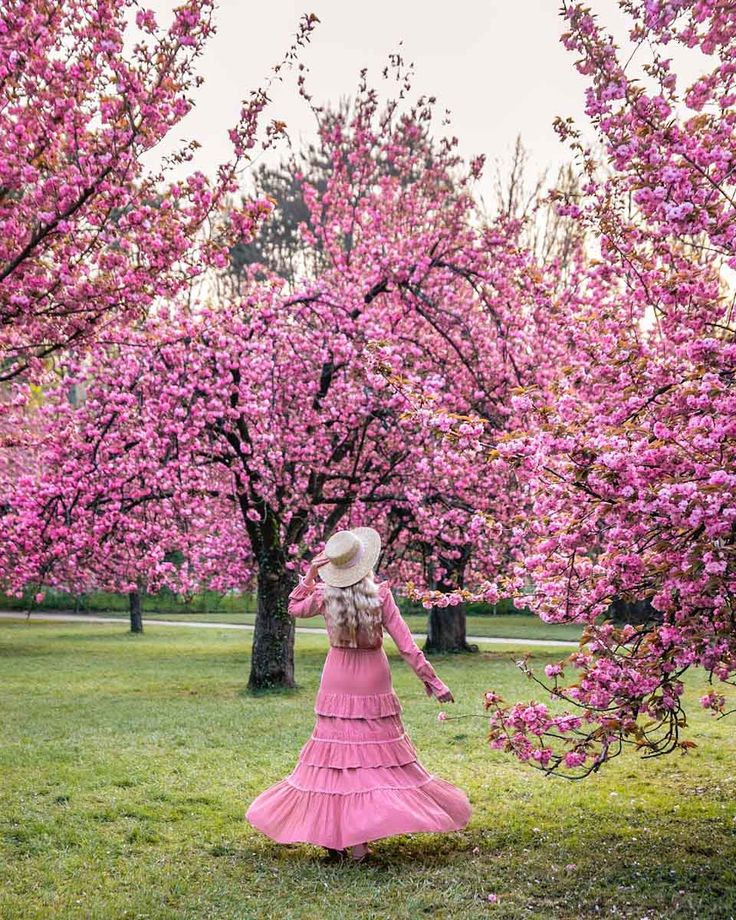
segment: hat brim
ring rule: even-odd
[[[348,568],[335,566],[332,562],[319,568],[318,572],[319,576],[326,584],[336,587],[347,587],[357,583],[375,567],[381,551],[381,537],[375,529],[368,527],[357,527],[350,530],[363,544],[364,550],[358,562]]]

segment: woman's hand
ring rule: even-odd
[[[440,702],[455,702],[452,692],[448,689],[436,698]]]
[[[305,577],[305,581],[307,584],[311,584],[315,582],[319,569],[330,561],[324,553],[320,553],[311,561],[309,569]]]

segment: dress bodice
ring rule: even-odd
[[[415,642],[408,626],[401,615],[388,581],[384,581],[379,584],[379,596],[381,600],[381,624],[375,636],[361,635],[357,637],[358,649],[370,649],[381,648],[383,641],[383,629],[387,631],[404,659],[423,682],[428,695],[441,695],[449,690],[438,677],[433,668]],[[302,577],[289,596],[289,614],[295,617],[304,618],[320,615],[324,616],[330,644],[334,647],[349,648],[336,634],[335,625],[331,623],[329,615],[325,616],[324,591],[324,584],[320,581],[309,584]]]

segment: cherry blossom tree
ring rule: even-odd
[[[172,299],[213,264],[221,264],[231,240],[247,236],[263,205],[249,201],[219,224],[221,236],[202,232],[204,225],[239,188],[239,174],[256,142],[257,123],[268,98],[264,88],[244,102],[238,123],[230,131],[234,155],[211,180],[198,171],[166,183],[167,172],[191,159],[195,141],[177,151],[157,170],[145,169],[142,156],[156,147],[192,107],[191,93],[201,81],[195,65],[214,29],[211,0],[189,0],[176,9],[169,28],[158,26],[153,12],[141,9],[133,0],[77,0],[54,5],[28,0],[7,9],[0,32],[0,77],[5,102],[0,115],[3,158],[0,167],[0,299],[2,366],[0,382],[43,370],[43,359],[108,328],[112,320],[128,322],[141,316],[156,298]],[[285,62],[290,62],[315,25],[316,17],[304,17]],[[267,128],[267,139],[281,132],[280,124]]]
[[[510,412],[510,387],[537,379],[554,353],[546,310],[554,284],[547,278],[547,289],[527,282],[537,270],[533,256],[523,254],[518,240],[538,217],[528,214],[497,219],[487,231],[488,251],[478,234],[458,238],[458,249],[466,245],[465,264],[453,267],[463,283],[444,289],[426,279],[417,302],[420,315],[412,344],[426,354],[426,367],[444,369],[421,379],[422,399],[432,390],[443,393],[442,403],[471,414],[468,424],[481,417],[497,428],[505,425]],[[361,513],[386,536],[380,568],[392,577],[409,582],[410,594],[417,585],[435,587],[437,603],[430,607],[427,651],[466,651],[464,603],[458,602],[454,589],[491,568],[507,565],[509,530],[501,524],[516,499],[507,472],[494,483],[491,468],[463,450],[451,452],[430,433],[423,451],[413,450],[405,465],[414,464],[410,474],[402,474],[407,485]],[[331,211],[309,212],[304,197],[305,183],[321,197],[328,189],[332,154],[328,145],[312,146],[278,167],[263,167],[258,174],[257,194],[275,198],[278,207],[256,240],[234,251],[237,285],[242,283],[242,266],[266,265],[293,284],[305,273],[318,278],[325,275],[329,266],[325,247],[319,237],[305,247],[299,226],[316,226],[333,217]],[[375,365],[411,404],[410,380],[375,360]],[[336,113],[320,112],[320,120],[347,118],[344,105]],[[379,160],[377,168],[390,177],[392,167]],[[564,260],[548,255],[556,273]],[[528,333],[543,327],[543,338]],[[343,143],[350,143],[352,135],[346,134]]]
[[[231,525],[223,533],[222,524],[229,510],[220,508],[217,495],[207,494],[202,502],[183,501],[188,492],[207,488],[207,482],[186,485],[161,475],[166,456],[155,453],[160,444],[147,441],[140,434],[153,437],[156,433],[144,414],[136,375],[149,365],[157,346],[137,331],[129,344],[135,357],[93,345],[91,353],[96,360],[107,362],[117,377],[115,387],[102,385],[94,361],[66,358],[63,383],[47,393],[44,403],[36,409],[32,456],[36,462],[27,469],[16,471],[12,491],[7,492],[2,532],[3,584],[18,594],[35,585],[38,592],[48,585],[76,594],[98,589],[130,595],[132,630],[141,631],[140,594],[166,587],[180,594],[191,594],[205,582],[218,591],[247,585],[251,575],[239,546],[245,536]],[[84,400],[77,405],[68,400],[69,384],[78,386],[89,379]]]
[[[98,342],[91,360],[70,362],[67,380],[85,384],[87,399],[49,439],[86,474],[50,482],[40,509],[31,475],[6,518],[5,534],[12,547],[27,547],[31,531],[50,536],[23,572],[26,581],[43,572],[47,580],[71,566],[56,561],[69,552],[68,529],[110,545],[110,558],[117,561],[121,535],[141,531],[142,558],[121,569],[131,585],[202,577],[196,552],[188,556],[186,571],[176,571],[166,558],[187,534],[220,533],[229,551],[241,539],[240,552],[230,565],[233,580],[255,571],[259,598],[250,679],[250,688],[293,685],[293,623],[285,611],[296,568],[337,525],[364,523],[399,495],[402,502],[416,462],[437,441],[431,431],[414,432],[404,393],[390,383],[399,377],[412,387],[431,379],[439,395],[456,392],[456,404],[504,424],[504,399],[524,367],[535,362],[527,318],[535,311],[544,314],[548,290],[530,280],[529,268],[513,243],[513,229],[482,226],[470,190],[482,164],[462,167],[453,140],[434,140],[429,131],[434,100],[383,104],[364,78],[351,108],[335,112],[315,108],[321,153],[330,164],[322,187],[297,174],[308,217],[299,229],[304,255],[295,264],[319,267],[320,271],[288,279],[261,263],[244,264],[237,286],[225,282],[213,302],[161,307],[116,346]],[[449,491],[453,481],[452,456],[442,449],[427,469]],[[429,502],[420,521],[430,536],[438,530]],[[146,531],[143,521],[162,521],[161,533]],[[96,548],[84,544],[74,554],[81,560]],[[56,454],[48,468],[64,469],[64,459]],[[461,488],[478,487],[468,472]],[[207,558],[222,560],[225,554],[214,548]]]
[[[554,336],[546,336],[549,314],[553,307],[550,282],[517,243],[519,225],[496,224],[493,229],[492,259],[476,258],[468,271],[474,296],[453,306],[454,325],[446,329],[441,341],[430,344],[445,375],[408,378],[385,369],[387,379],[407,400],[414,417],[422,420],[424,450],[412,455],[413,468],[404,493],[379,511],[386,517],[382,528],[389,534],[386,562],[407,583],[408,594],[429,609],[427,652],[467,651],[464,599],[485,583],[488,571],[507,571],[519,549],[514,521],[528,501],[515,473],[506,464],[490,461],[476,434],[492,430],[497,437],[516,422],[511,396],[521,384],[544,380],[547,362],[557,354]],[[502,322],[501,335],[495,324]]]
[[[683,679],[689,668],[702,668],[713,686],[699,701],[717,717],[727,714],[726,691],[736,672],[734,529],[736,510],[733,292],[727,283],[736,264],[734,56],[736,52],[736,25],[730,3],[622,2],[637,55],[651,52],[638,74],[591,11],[579,2],[564,5],[569,31],[562,37],[588,81],[587,112],[614,168],[602,179],[573,124],[559,120],[559,132],[577,148],[586,178],[579,200],[560,199],[561,209],[598,235],[600,254],[577,272],[569,333],[575,344],[569,360],[548,386],[521,391],[514,402],[523,424],[494,443],[499,455],[525,478],[534,497],[523,561],[502,589],[513,590],[530,577],[536,589],[531,601],[545,621],[586,623],[581,651],[546,669],[542,679],[524,664],[528,676],[568,707],[561,713],[542,702],[509,705],[490,690],[486,699],[491,716],[491,742],[548,771],[584,776],[631,745],[648,757],[691,748],[695,743],[684,735]],[[622,627],[601,619],[617,601],[650,605],[651,617]],[[703,75],[686,87],[673,66],[673,48],[695,55]]]
[[[158,303],[189,297],[194,284],[225,263],[234,240],[247,240],[272,206],[267,200],[247,199],[235,208],[231,203],[258,139],[258,130],[271,83],[293,62],[318,20],[312,15],[303,17],[291,46],[266,83],[244,100],[237,123],[229,131],[233,155],[210,176],[185,169],[198,145],[194,140],[151,168],[153,152],[193,106],[192,91],[202,82],[195,65],[214,29],[212,1],[192,0],[177,7],[168,28],[159,27],[154,14],[130,0],[118,3],[78,1],[52,5],[30,0],[9,8],[0,26],[0,67],[4,104],[0,114],[3,160],[0,166],[0,386],[0,493],[6,512],[23,492],[24,472],[31,469],[56,476],[56,460],[71,482],[88,467],[74,450],[81,466],[70,470],[43,430],[48,415],[37,411],[46,388],[56,386],[68,351],[83,352],[97,341],[120,344]],[[147,561],[138,568],[154,571],[162,551],[142,517],[143,505],[136,500],[128,509],[139,536],[121,538],[114,554],[109,541],[104,554],[91,543],[84,563],[75,545],[88,521],[79,522],[66,547],[77,568],[55,566],[66,584],[119,585],[133,548]],[[8,546],[7,570],[17,563],[9,582],[17,587],[21,572],[42,580],[49,570],[49,559],[41,560],[44,539]],[[69,435],[63,399],[50,399],[57,411],[55,432],[62,441]],[[283,131],[281,122],[267,125],[259,144],[268,148]],[[91,470],[90,507],[103,503],[103,483],[96,483]],[[39,482],[38,504],[42,506],[44,481]],[[154,558],[141,549],[150,540]],[[171,179],[175,167],[182,178]]]
[[[491,572],[508,572],[519,551],[522,530],[514,523],[530,510],[526,485],[508,466],[495,460],[488,464],[471,433],[481,430],[499,433],[519,424],[511,396],[522,386],[542,385],[551,379],[552,369],[565,362],[569,346],[565,330],[566,296],[557,301],[558,291],[566,291],[561,279],[573,276],[581,259],[585,230],[573,217],[559,213],[554,201],[561,195],[575,196],[578,184],[570,165],[559,171],[557,187],[545,191],[546,173],[530,184],[526,168],[527,153],[518,138],[509,167],[497,165],[494,183],[494,207],[490,215],[484,213],[486,236],[463,274],[473,289],[473,296],[454,310],[454,327],[445,337],[445,366],[453,371],[452,386],[433,394],[433,381],[420,380],[421,392],[412,392],[410,380],[388,376],[421,418],[423,412],[435,438],[425,456],[418,459],[405,496],[390,506],[383,525],[390,538],[385,561],[408,585],[409,594],[429,609],[427,652],[469,651],[466,636],[465,597],[474,597]],[[480,368],[491,369],[491,375],[479,373]],[[494,588],[487,599],[498,600]],[[433,404],[441,408],[439,416],[432,411]]]

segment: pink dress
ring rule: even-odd
[[[425,770],[401,721],[402,706],[392,686],[389,663],[382,644],[375,648],[344,648],[330,644],[314,709],[316,720],[312,735],[302,748],[296,766],[289,775],[260,794],[247,809],[246,818],[255,827],[279,843],[307,842],[329,848],[340,849],[388,836],[417,832],[444,832],[462,829],[470,818],[471,808],[465,793],[447,781]],[[423,682],[428,695],[440,696],[447,689],[415,643],[386,582],[379,585],[382,607],[382,622],[403,657]],[[324,612],[322,582],[310,586],[301,581],[290,595],[289,614],[306,618]],[[327,628],[332,643],[334,630],[328,619]]]

